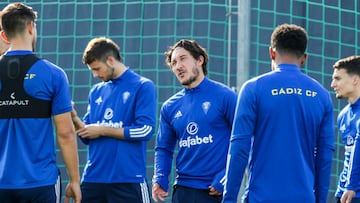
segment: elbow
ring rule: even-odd
[[[57,138],[59,145],[65,145],[69,143],[72,143],[77,142],[77,138],[76,134],[74,130],[69,130],[71,131],[61,132],[57,131]]]

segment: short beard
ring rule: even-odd
[[[194,75],[190,77],[190,78],[186,80],[181,83],[183,86],[189,86],[194,82],[195,82],[199,75],[199,70],[197,68],[193,68],[192,71],[192,72]]]
[[[106,63],[105,64],[109,70],[110,68],[111,70],[111,74],[107,75],[110,77],[108,77],[104,80],[102,81],[107,82],[111,80],[115,78],[114,77],[115,67],[111,66]]]
[[[336,98],[338,99],[342,99],[345,98],[341,95],[336,95]]]
[[[194,77],[191,77],[187,80],[182,82],[181,84],[185,86],[189,86],[190,85],[195,81],[196,81],[197,77],[196,76],[192,76]]]

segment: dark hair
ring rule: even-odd
[[[360,76],[360,56],[351,56],[344,58],[337,61],[333,66],[334,69],[345,69],[349,75],[353,75],[355,74],[359,76]]]
[[[177,47],[181,47],[190,52],[191,55],[197,60],[198,60],[200,56],[203,56],[204,60],[202,67],[204,75],[207,75],[207,70],[208,56],[206,52],[206,49],[202,47],[194,40],[182,39],[169,48],[167,52],[165,52],[166,58],[166,60],[165,61],[168,66],[171,67],[171,57],[173,52]]]
[[[282,53],[291,54],[297,57],[301,57],[304,54],[307,47],[307,43],[308,39],[305,29],[297,25],[291,24],[282,24],[278,26],[277,26],[273,32],[271,36],[271,47],[276,49],[279,53]]]
[[[107,59],[107,57],[112,56],[116,59],[121,62],[122,60],[120,53],[120,48],[115,42],[110,39],[103,37],[99,37],[91,40],[88,44],[84,51],[83,55],[82,60],[84,64],[89,64],[97,60],[105,62]]]
[[[25,30],[27,25],[30,23],[35,23],[37,18],[37,12],[32,9],[32,7],[30,7],[22,3],[12,3],[5,7],[1,12],[1,26],[7,36],[7,37],[11,38],[15,36],[17,33],[21,33]]]

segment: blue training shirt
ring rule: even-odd
[[[98,83],[90,90],[88,110],[84,117],[85,124],[100,124],[98,125],[124,129],[125,140],[104,136],[94,139],[82,139],[83,143],[88,144],[88,160],[84,169],[82,180],[83,182],[106,183],[142,183],[146,178],[146,145],[153,135],[156,118],[156,92],[155,87],[152,81],[139,75],[127,68],[125,72],[118,78],[105,82]]]
[[[356,191],[356,198],[360,198],[360,184],[360,174],[359,151],[360,148],[354,147],[359,145],[358,137],[359,132],[360,110],[360,98],[355,103],[346,105],[341,111],[338,116],[337,122],[341,138],[344,144],[345,149],[344,152],[344,164],[343,169],[340,175],[337,188],[335,195],[336,197],[341,198],[343,192],[347,189]],[[354,150],[357,154],[351,155]]]
[[[58,177],[58,171],[56,163],[54,130],[51,118],[13,118],[9,119],[0,119],[0,188],[7,189],[21,189],[37,187],[55,184]],[[44,59],[39,59],[28,71],[27,77],[24,82],[24,90],[31,96],[39,99],[48,100],[52,100],[52,116],[72,111],[70,92],[68,86],[68,80],[64,71],[59,67]],[[11,56],[33,54],[31,51],[7,51],[6,55]]]
[[[223,191],[223,187],[220,182],[225,173],[226,159],[235,107],[236,105],[236,93],[226,86],[222,84],[206,78],[196,87],[188,89],[183,89],[164,102],[161,111],[159,129],[156,141],[155,154],[155,169],[153,181],[160,184],[163,189],[167,191],[169,182],[168,176],[171,172],[172,163],[175,146],[178,151],[176,159],[176,177],[175,184],[200,189],[207,189],[211,185],[221,192]]]
[[[281,64],[276,70],[252,79],[246,82],[241,89],[237,104],[230,145],[223,203],[235,203],[246,166],[249,168],[249,181],[243,198],[247,198],[250,203],[264,202],[269,203],[289,202],[294,203],[326,203],[330,179],[332,155],[334,148],[333,108],[331,99],[327,90],[314,80],[302,73],[297,65]]]

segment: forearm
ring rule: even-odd
[[[99,126],[99,135],[104,136],[111,137],[117,139],[133,141],[146,141],[150,140],[153,134],[154,128],[153,126],[144,124],[144,125],[140,126],[122,127],[118,128],[112,127],[103,126]]]
[[[124,138],[124,128],[115,128],[111,127],[99,126],[99,132],[100,132],[102,136],[113,137],[111,138],[119,139],[123,140]]]
[[[323,149],[318,150],[318,153],[316,159],[316,176],[315,189],[316,201],[317,203],[326,202],[330,183],[331,167],[333,150],[329,148],[329,149],[324,147]]]
[[[71,120],[70,112],[62,114],[61,114],[54,116],[54,121],[56,128],[57,141],[59,145],[62,155],[64,161],[68,172],[69,176],[71,182],[80,182],[79,167],[79,163],[77,143],[77,139]]]
[[[168,177],[171,171],[172,165],[173,156],[173,152],[171,151],[167,151],[166,149],[158,147],[155,147],[154,166],[154,175],[152,181],[153,183],[157,183],[162,187],[164,191],[168,191],[169,179]]]
[[[80,182],[79,165],[77,142],[75,134],[74,135],[62,136],[58,136],[58,142],[62,155],[64,162],[66,166],[70,181],[71,182]]]
[[[85,125],[82,121],[78,116],[74,116],[73,115],[72,120],[75,130],[77,130],[85,127]]]
[[[247,138],[237,139],[233,139],[230,144],[229,149],[229,153],[228,153],[226,173],[225,181],[224,194],[223,199],[224,203],[236,202],[242,181],[244,180],[243,175],[244,177],[245,170],[248,163],[249,153],[251,146],[251,138],[250,136]]]

